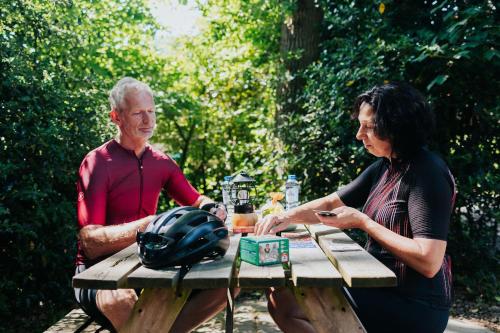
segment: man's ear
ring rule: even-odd
[[[117,110],[113,108],[110,112],[109,115],[111,119],[112,122],[119,126],[120,122],[120,116]]]

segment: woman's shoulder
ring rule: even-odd
[[[436,153],[427,149],[428,148],[421,148],[416,154],[411,164],[415,167],[421,168],[427,171],[430,171],[435,169],[440,170],[448,170],[448,167],[442,157]]]
[[[450,183],[454,183],[452,175],[449,168],[444,160],[440,155],[425,148],[422,148],[415,156],[410,164],[410,168],[416,176],[422,177],[430,181],[434,180],[435,181],[439,179],[446,179]]]

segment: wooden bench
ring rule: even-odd
[[[96,323],[87,315],[80,309],[75,309],[71,311],[64,317],[45,331],[44,333],[97,333],[110,333],[110,331],[106,329],[103,329],[100,325]]]
[[[356,244],[339,229],[317,225],[312,225],[296,231],[301,237],[290,234],[290,263],[286,265],[256,266],[238,260],[239,235],[231,236],[231,245],[225,257],[220,260],[194,265],[190,271],[182,278],[178,268],[169,268],[158,270],[148,269],[140,265],[137,255],[137,246],[134,244],[83,272],[73,278],[73,286],[99,289],[144,288],[130,318],[122,332],[165,332],[169,330],[186,301],[192,289],[231,288],[235,287],[253,289],[276,287],[290,288],[314,327],[319,332],[366,332],[342,292],[342,286],[367,287],[396,286],[396,278],[393,272]],[[233,297],[229,293],[225,330],[232,333],[233,325]],[[69,332],[57,328],[77,321],[71,311],[65,325],[65,318],[50,328],[47,332]],[[338,251],[331,244],[348,244],[356,249],[350,251]],[[84,327],[77,332],[90,332]]]

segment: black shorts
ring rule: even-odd
[[[96,302],[96,297],[97,289],[90,289],[74,288],[75,297],[77,302],[83,311],[104,328],[108,329],[112,332],[115,332],[113,326],[109,320],[104,316],[98,308]],[[75,275],[86,270],[86,266],[82,264],[76,267],[75,271]]]
[[[88,315],[96,322],[104,328],[109,330],[114,333],[115,331],[111,323],[98,308],[96,302],[96,297],[97,289],[90,289],[74,288],[74,292],[76,300],[79,305],[84,312]],[[82,272],[86,270],[86,266],[84,264],[76,265],[75,275]],[[200,292],[200,290],[196,289],[190,293],[188,300]],[[135,291],[137,295],[140,295],[141,291],[140,289],[136,289]]]
[[[387,333],[398,333],[402,332],[409,333],[442,333],[445,329],[447,325],[449,316],[449,309],[436,307],[422,301],[410,298],[400,294],[395,288],[344,288],[344,292],[346,296],[368,333],[376,333],[380,332]]]

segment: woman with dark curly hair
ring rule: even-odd
[[[368,332],[443,332],[447,324],[451,302],[451,262],[445,253],[450,219],[455,197],[455,186],[453,177],[443,160],[425,147],[433,127],[433,113],[422,95],[410,85],[396,82],[378,86],[360,95],[356,100],[353,115],[359,122],[359,129],[355,137],[362,142],[367,151],[378,159],[349,184],[330,195],[304,204],[280,215],[271,215],[257,223],[256,234],[274,233],[283,230],[291,223],[322,223],[343,229],[358,228],[367,233],[368,239],[365,249],[392,270],[397,275],[398,285],[393,288],[346,288],[345,292],[353,307]],[[314,332],[313,328],[289,291],[285,289],[271,289],[268,294],[270,313],[284,332]],[[336,216],[328,217],[320,216],[312,210],[332,210]],[[361,211],[353,207],[362,207]]]

